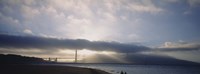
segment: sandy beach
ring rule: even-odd
[[[0,73],[3,74],[110,74],[108,73],[100,70],[85,68],[72,67],[62,66],[58,66],[42,65],[0,65],[1,66],[0,69]]]

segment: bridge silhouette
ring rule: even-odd
[[[51,57],[47,58],[43,58],[43,59],[48,61],[51,62],[58,62],[59,59],[70,59],[68,58],[56,58],[58,57],[54,58],[49,58]],[[74,63],[77,63],[77,57],[78,53],[77,52],[78,50],[76,48],[75,52]]]
[[[43,59],[48,61],[51,62],[57,62],[61,59],[70,59],[68,58],[52,58],[48,57],[50,58],[43,58]]]

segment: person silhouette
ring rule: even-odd
[[[124,74],[122,70],[120,73],[120,74]]]
[[[127,74],[125,71],[124,74]]]

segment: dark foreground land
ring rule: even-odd
[[[0,65],[0,74],[110,74],[108,73],[100,70],[85,68],[72,67],[62,66],[58,66],[42,65]]]
[[[109,73],[99,70],[87,68],[72,67],[66,66],[47,65],[48,64],[55,64],[57,63],[53,62],[46,61],[40,58],[32,57],[23,56],[19,55],[11,54],[0,54],[0,74],[109,74]],[[41,65],[42,63],[43,65]],[[45,65],[43,64],[47,64]]]

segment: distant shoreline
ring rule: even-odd
[[[94,69],[86,68],[72,67],[68,66],[64,66],[48,65],[26,65],[22,64],[24,65],[20,64],[22,65],[18,64],[11,64],[13,65],[9,64],[10,65],[6,64],[8,65],[0,65],[1,66],[0,69],[0,73],[3,74],[110,74],[110,73],[103,71]]]

